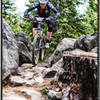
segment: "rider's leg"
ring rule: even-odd
[[[48,31],[47,34],[47,39],[48,41],[46,42],[50,42],[51,37],[52,33],[53,32]]]
[[[47,35],[47,39],[45,47],[48,48],[49,48],[49,45],[52,33],[52,29],[53,25],[52,21],[49,21],[47,22],[48,26],[48,30]]]
[[[36,32],[35,28],[32,28],[32,32],[33,38],[37,32]]]
[[[47,22],[48,26],[47,37],[47,42],[51,42],[50,41],[52,34],[53,22],[51,20]]]
[[[38,23],[36,19],[37,18],[34,18],[33,23],[32,33],[33,37],[34,37],[37,32],[35,29],[36,27],[37,29]]]

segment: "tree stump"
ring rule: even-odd
[[[61,100],[99,100],[97,99],[98,97],[98,86],[97,82],[98,76],[98,68],[97,59],[97,55],[96,53],[84,52],[67,51],[63,53],[63,61],[64,63],[62,67],[63,68],[63,72],[59,73],[58,71],[59,74],[56,74],[57,81],[61,81],[62,83],[63,84],[66,84],[66,87],[63,87],[63,86],[62,84],[62,97]],[[67,87],[71,87],[70,88],[68,93]],[[67,95],[66,97],[64,93],[67,93]]]

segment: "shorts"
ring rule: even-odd
[[[52,20],[47,20],[49,21],[46,21],[48,27],[48,31],[51,32],[52,32],[53,24]],[[34,18],[33,23],[33,28],[37,28],[38,26],[38,22],[36,18]]]

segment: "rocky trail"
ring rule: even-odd
[[[48,100],[48,98],[46,94],[45,96],[45,92],[49,90],[54,90],[56,89],[54,85],[51,84],[51,82],[53,78],[52,74],[55,74],[56,73],[56,71],[54,72],[53,68],[52,70],[49,68],[44,67],[45,64],[42,64],[42,65],[43,67],[40,66],[41,64],[36,65],[38,66],[31,67],[34,65],[30,64],[23,64],[22,66],[18,68],[18,70],[17,75],[10,75],[10,78],[5,82],[8,84],[3,87],[3,100]],[[45,78],[43,77],[47,77],[47,78]],[[48,78],[48,77],[52,77],[50,78]],[[52,97],[52,94],[51,95]]]
[[[20,74],[22,75],[14,75],[14,76],[12,75],[9,81],[10,81],[9,84],[4,87],[3,88],[3,99],[6,100],[45,100],[46,96],[45,95],[43,96],[41,92],[41,89],[46,86],[49,87],[50,85],[50,80],[52,80],[47,78],[43,79],[40,75],[39,77],[39,68],[35,67],[37,68],[34,67],[34,69],[31,68],[30,69],[30,64],[27,65],[27,64],[24,65],[28,67],[24,70],[26,72],[21,72]],[[37,76],[37,77],[34,78],[34,75],[32,75],[33,70],[35,73],[34,74],[38,75]],[[35,70],[33,69],[37,70],[36,72],[34,71]],[[29,74],[26,74],[27,73]]]
[[[14,34],[12,30],[5,20],[3,18],[3,23],[2,27],[3,33],[2,31],[3,36],[2,40],[3,46],[2,51],[3,49],[3,53],[2,60],[3,58],[2,67],[3,76],[2,78],[3,90],[2,94],[3,100],[99,100],[98,97],[98,83],[97,85],[98,77],[98,69],[97,42],[97,33],[96,32],[91,34],[85,35],[82,36],[77,39],[69,38],[65,38],[59,43],[58,44],[54,52],[47,60],[47,62],[38,64],[37,66],[32,65],[32,43],[28,36],[23,32],[19,32],[15,34]]]

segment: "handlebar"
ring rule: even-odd
[[[36,21],[41,21],[39,22],[46,20],[50,20],[49,16],[48,18],[36,17],[34,17],[38,20]]]
[[[34,19],[34,17],[38,20],[36,21],[40,21],[41,22],[45,20],[50,20],[52,19],[49,17],[45,18],[41,17],[31,16],[23,16],[26,18],[30,20]],[[67,21],[56,21],[56,23],[65,23],[65,24],[69,22]],[[53,19],[51,20],[56,20],[57,19]]]
[[[56,20],[53,16],[52,19],[49,17],[46,18],[33,16],[23,16],[26,18],[31,20],[35,18],[38,19],[36,20],[41,22],[45,20]]]

